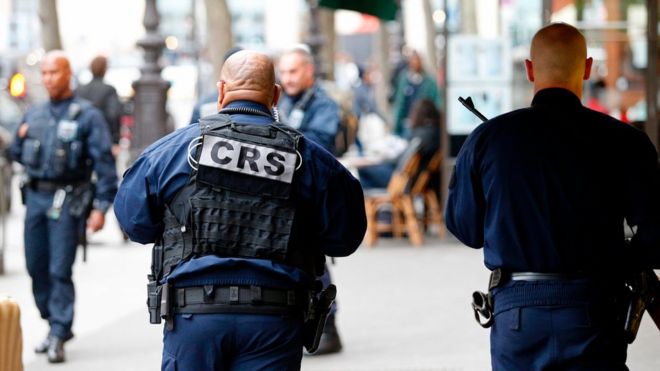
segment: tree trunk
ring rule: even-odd
[[[57,8],[57,0],[39,0],[39,7],[38,12],[41,25],[41,34],[43,47],[45,51],[58,50],[62,50],[62,45],[59,28],[59,24]]]
[[[334,70],[335,48],[336,39],[335,34],[335,12],[333,9],[323,8],[319,8],[319,30],[322,37],[323,43],[320,49],[320,65],[322,76],[326,79],[332,81],[334,80]]]
[[[233,45],[233,38],[231,26],[231,15],[226,0],[205,0],[206,13],[207,17],[206,21],[207,25],[207,50],[209,59],[213,66],[215,79],[219,79],[221,69],[224,62],[224,55]]]
[[[423,0],[424,23],[426,32],[426,52],[428,60],[432,69],[430,74],[434,74],[437,70],[438,66],[437,62],[438,60],[435,45],[435,40],[436,36],[435,25],[433,19],[433,10],[431,6],[430,0]]]

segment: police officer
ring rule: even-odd
[[[582,81],[588,79],[592,66],[582,34],[570,25],[559,23],[549,25],[538,31],[531,42],[531,59],[525,61],[528,79],[533,83],[535,93],[531,106],[496,117],[475,129],[459,152],[450,189],[446,214],[447,227],[465,244],[474,248],[484,248],[485,264],[493,272],[489,286],[494,313],[491,335],[492,370],[628,370],[625,364],[627,346],[615,304],[623,275],[635,269],[660,267],[660,216],[658,155],[649,139],[643,132],[601,113],[586,108],[581,104]],[[628,248],[624,242],[624,220],[637,230]]]
[[[211,370],[300,369],[303,340],[303,319],[315,279],[322,271],[324,256],[348,256],[358,248],[366,228],[362,192],[358,181],[326,151],[294,130],[275,122],[270,110],[280,96],[280,87],[274,83],[274,67],[268,56],[244,49],[232,55],[223,66],[219,83],[219,113],[202,119],[198,125],[190,125],[169,135],[147,148],[125,175],[114,204],[118,220],[133,241],[154,244],[150,296],[152,321],[160,314],[166,321],[162,369]]]
[[[284,94],[278,107],[285,123],[301,131],[307,139],[313,140],[331,153],[335,153],[335,138],[339,129],[340,122],[339,107],[335,101],[330,98],[322,87],[316,82],[313,58],[304,44],[286,52],[279,58],[278,71]],[[319,350],[314,354],[319,355],[339,352],[342,348],[341,340],[335,322],[337,307],[336,301],[325,327]],[[326,265],[322,280],[325,287],[332,283],[329,267]]]
[[[335,150],[335,140],[340,124],[340,110],[336,102],[331,99],[325,91],[316,81],[313,59],[310,53],[301,46],[285,52],[279,59],[278,68],[280,81],[285,94],[284,94],[278,107],[285,123],[300,131],[309,139],[313,140],[332,154]]]
[[[112,143],[107,125],[101,113],[88,102],[75,97],[70,87],[71,71],[68,59],[61,51],[53,51],[46,55],[41,65],[43,83],[50,97],[48,102],[33,107],[27,112],[12,144],[11,153],[13,158],[23,164],[29,177],[24,189],[26,209],[24,237],[27,268],[32,280],[32,289],[41,317],[49,322],[50,330],[47,338],[34,350],[38,353],[47,353],[48,362],[56,363],[65,361],[64,343],[73,337],[72,328],[74,305],[74,287],[72,279],[72,270],[79,234],[79,228],[90,207],[93,208],[87,220],[87,229],[97,231],[104,227],[105,219],[104,214],[111,205],[117,186],[114,160],[111,151]],[[92,173],[96,174],[96,192],[91,184]]]

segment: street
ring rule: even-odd
[[[471,291],[485,288],[489,274],[482,264],[482,252],[466,248],[452,238],[442,241],[430,236],[421,248],[410,247],[405,240],[381,239],[375,248],[362,247],[351,257],[339,259],[331,269],[339,290],[338,326],[345,349],[340,354],[304,358],[302,369],[310,371],[331,370],[402,370],[477,371],[490,370],[488,332],[475,323],[469,304]],[[146,246],[123,242],[113,215],[108,214],[106,229],[90,238],[88,261],[84,264],[79,253],[74,269],[77,301],[74,328],[75,338],[66,345],[67,362],[62,365],[49,365],[45,357],[34,353],[33,348],[47,334],[47,324],[39,318],[31,293],[22,250],[22,228],[23,206],[15,203],[6,226],[8,246],[5,254],[6,274],[0,277],[0,293],[12,295],[19,303],[22,311],[23,357],[26,371],[56,370],[95,371],[115,370],[132,371],[159,370],[160,361],[162,325],[149,325],[146,307],[146,279],[150,258],[150,249]],[[660,369],[660,336],[649,318],[645,317],[637,341],[630,347],[628,366],[635,371],[654,371]]]

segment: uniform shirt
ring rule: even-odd
[[[199,122],[200,118],[213,114],[217,113],[218,92],[214,90],[214,92],[203,97],[195,104],[191,117],[189,124],[194,124]]]
[[[299,130],[304,134],[306,138],[319,144],[329,152],[334,154],[335,146],[335,140],[340,124],[340,114],[339,107],[318,84],[314,84],[310,89],[314,91],[311,99],[305,107],[303,107],[304,113]],[[287,123],[289,116],[294,108],[296,103],[304,96],[305,92],[293,97],[283,94],[278,107],[281,111],[282,115],[281,121]]]
[[[534,98],[531,107],[504,114],[481,125],[470,135],[459,153],[451,183],[446,212],[446,226],[460,241],[473,248],[484,248],[485,264],[489,269],[502,268],[511,272],[598,272],[630,264],[660,267],[660,216],[658,155],[648,137],[642,132],[613,118],[583,107],[578,97],[566,89],[552,88],[539,91]],[[624,218],[637,229],[629,251],[624,247]]]
[[[45,137],[47,142],[41,144],[40,154],[41,162],[46,162],[43,173],[27,166],[26,171],[31,177],[43,180],[58,181],[89,181],[93,169],[96,175],[96,193],[93,207],[101,211],[106,211],[112,203],[117,189],[117,178],[114,158],[111,152],[112,141],[107,125],[101,113],[87,102],[75,97],[71,97],[60,101],[51,101],[30,108],[23,118],[23,122],[28,124],[28,130],[25,138],[18,138],[17,132],[9,151],[14,159],[22,164],[23,144],[24,140],[33,137],[36,130],[47,130]],[[53,150],[53,144],[56,140],[58,125],[50,125],[67,118],[69,107],[74,102],[81,105],[81,111],[76,120],[78,126],[76,135],[78,140],[82,140],[85,153],[81,157],[78,168],[67,172],[64,176],[57,177],[50,163]],[[47,118],[50,122],[37,122],[37,120],[43,120]]]
[[[317,238],[309,243],[308,248],[318,249],[324,254],[330,256],[348,256],[356,250],[364,235],[366,224],[363,195],[359,182],[327,152],[311,141],[303,140],[298,147],[303,159],[302,167],[295,174],[298,179],[294,191],[316,214],[308,220],[302,220],[306,227],[317,232]],[[126,173],[113,206],[118,220],[132,240],[143,244],[155,242],[162,234],[164,207],[187,182],[191,172],[187,159],[188,144],[201,134],[199,125],[189,125],[170,134],[147,148]],[[301,270],[267,260],[257,259],[231,258],[208,255],[194,258],[177,266],[167,279],[181,286],[211,284],[237,284],[289,288],[309,284],[309,279]],[[273,120],[265,116],[237,114],[231,116],[233,121],[258,125],[270,124]],[[248,101],[240,101],[229,104],[226,108],[246,107],[269,113],[266,107]]]

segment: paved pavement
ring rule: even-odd
[[[361,247],[354,256],[339,260],[331,269],[339,288],[338,326],[344,343],[344,351],[336,355],[304,357],[302,369],[308,371],[353,370],[357,371],[406,370],[463,371],[481,371],[489,369],[488,332],[475,324],[469,307],[470,291],[484,288],[488,275],[482,264],[482,252],[470,249],[451,239],[441,241],[430,237],[421,248],[410,247],[405,240],[382,239],[376,248]],[[150,253],[147,247],[131,243],[123,244],[113,217],[109,217],[107,228],[91,238],[87,263],[82,263],[79,256],[74,269],[77,294],[75,331],[76,337],[66,346],[68,362],[61,365],[49,365],[44,357],[34,354],[32,349],[47,333],[46,323],[40,319],[31,295],[30,282],[25,269],[22,248],[22,207],[15,204],[6,227],[8,244],[5,259],[6,274],[0,277],[0,292],[15,297],[21,306],[24,347],[23,356],[26,371],[57,370],[83,371],[95,370],[152,371],[159,370],[162,326],[149,325],[146,307],[146,275],[149,267]],[[649,319],[645,318],[637,340],[629,349],[629,367],[635,371],[660,370],[660,336]]]

